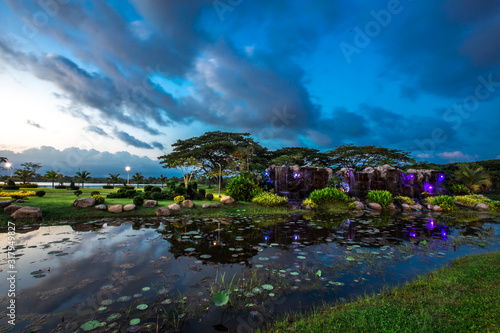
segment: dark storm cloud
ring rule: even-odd
[[[151,143],[152,146],[161,150],[164,150],[164,146],[160,143],[156,141]]]
[[[85,129],[86,131],[95,133],[102,136],[109,137],[111,136],[105,131],[101,128],[97,126],[93,126],[93,125],[91,126],[87,126]]]
[[[153,147],[149,144],[138,139],[128,133],[127,133],[123,131],[115,130],[114,135],[120,140],[127,144],[138,148],[153,149]]]

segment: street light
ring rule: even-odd
[[[12,164],[8,162],[8,163],[5,164],[6,167],[11,169],[10,179],[11,177],[12,179],[12,173],[13,167],[12,169]]]
[[[130,166],[126,166],[125,169],[127,172],[127,185],[129,184],[129,180],[130,170],[131,170]]]
[[[221,166],[219,163],[219,180],[218,193],[218,197],[221,198],[220,189],[221,191]]]

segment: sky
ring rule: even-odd
[[[25,162],[42,163],[42,172],[56,168],[68,176],[85,169],[95,177],[124,172],[126,165],[148,177],[173,173],[160,167],[157,157],[170,152],[172,143],[211,131],[248,132],[258,142],[272,150],[288,146],[302,146],[327,151],[344,144],[383,146],[410,152],[416,160],[442,163],[500,158],[500,41],[500,2],[487,0],[300,1],[296,0],[147,0],[113,1],[41,0],[37,1],[8,0],[0,2],[0,106],[2,118],[0,134],[0,156],[8,157],[15,168]]]

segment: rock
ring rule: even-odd
[[[442,211],[442,208],[438,205],[432,205],[431,208],[432,211],[438,211],[438,212]]]
[[[411,206],[412,208],[413,209],[417,211],[422,211],[423,208],[420,204],[416,204]]]
[[[202,203],[201,208],[205,209],[210,208],[210,204],[203,204]]]
[[[393,211],[397,209],[394,203],[390,203],[387,207],[387,209]]]
[[[170,210],[176,212],[180,211],[181,209],[180,205],[179,205],[175,203],[168,206],[169,211]]]
[[[233,204],[235,201],[232,197],[228,196],[224,196],[226,197],[222,197],[220,201],[222,203],[220,204],[228,205]]]
[[[382,210],[382,206],[380,204],[376,203],[368,203],[368,207],[371,209],[376,210]]]
[[[91,197],[88,197],[84,198],[77,199],[73,202],[73,206],[81,208],[87,208],[95,205],[96,201],[92,198]]]
[[[97,204],[94,208],[98,210],[103,210],[101,211],[107,210],[107,209],[106,205],[102,204],[98,205]]]
[[[170,210],[169,209],[160,207],[156,211],[156,216],[170,216],[171,214]]]
[[[26,201],[23,199],[18,199],[14,202],[19,203],[23,203]]]
[[[134,204],[128,204],[124,206],[123,207],[123,211],[128,212],[126,211],[131,211],[136,209],[136,205]]]
[[[181,205],[183,206],[181,207],[187,208],[191,208],[195,207],[195,205],[193,201],[188,199],[187,199],[183,201],[182,201]]]
[[[158,205],[158,202],[155,200],[146,200],[148,201],[144,202],[142,206],[145,207],[154,207]]]
[[[24,206],[16,205],[10,205],[4,208],[4,213],[8,214],[9,215],[10,215],[19,209],[23,207]]]
[[[304,205],[303,207],[302,205],[303,209],[311,211],[312,210],[314,209],[312,207],[308,205]]]
[[[42,218],[42,213],[41,209],[37,207],[26,206],[16,210],[13,214],[12,212],[11,217],[15,219],[28,220],[34,220]]]
[[[13,201],[9,200],[7,201],[0,201],[0,208],[4,208],[12,204]]]
[[[107,208],[108,212],[113,213],[121,213],[123,210],[123,206],[121,205],[109,205]]]
[[[357,210],[363,210],[365,209],[365,205],[361,202],[359,201],[355,201],[353,202],[355,206],[356,211]]]
[[[475,210],[482,211],[488,211],[489,209],[489,205],[485,203],[478,203],[474,208]]]
[[[405,203],[404,202],[401,206],[403,211],[410,211],[412,210],[412,206],[409,205]]]
[[[221,206],[221,205],[217,203],[214,203],[209,206],[212,208],[220,208]]]

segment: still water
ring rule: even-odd
[[[500,249],[500,219],[474,214],[459,218],[442,215],[424,215],[378,216],[363,213],[356,215],[305,214],[282,216],[251,216],[238,215],[217,219],[144,218],[140,219],[103,219],[86,223],[16,230],[16,326],[9,325],[6,317],[0,319],[0,332],[82,332],[96,327],[92,332],[157,332],[177,331],[188,332],[249,332],[288,312],[306,310],[323,302],[342,302],[367,293],[379,292],[382,288],[398,285],[446,264],[452,259],[469,254],[492,252]],[[5,307],[11,302],[8,296],[9,283],[4,277],[0,282],[0,306]],[[8,276],[7,249],[5,246],[0,268],[3,276]],[[213,297],[229,295],[228,304],[215,304]],[[1,244],[7,244],[7,233],[0,235]]]

